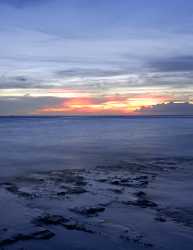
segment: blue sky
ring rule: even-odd
[[[0,105],[0,114],[30,114],[34,113],[59,114],[75,114],[94,113],[111,114],[130,113],[143,106],[149,106],[172,101],[193,103],[193,85],[192,81],[193,73],[193,31],[192,27],[193,21],[193,2],[178,0],[163,1],[159,0],[137,0],[133,1],[125,0],[101,0],[95,1],[81,0],[0,0],[0,7]]]

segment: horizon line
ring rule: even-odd
[[[77,117],[82,118],[86,117],[87,118],[193,118],[193,115],[182,115],[176,114],[178,115],[173,114],[170,114],[166,115],[0,115],[0,118],[75,118]]]

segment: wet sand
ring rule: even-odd
[[[87,249],[91,250],[106,249],[114,250],[143,249],[158,249],[193,250],[193,202],[192,195],[193,185],[192,181],[193,173],[192,169],[193,163],[193,158],[156,158],[149,161],[144,160],[129,162],[122,162],[108,166],[97,166],[93,169],[68,169],[43,172],[32,172],[21,176],[5,178],[1,178],[0,183],[0,249],[37,249],[46,250],[69,249],[74,250]]]

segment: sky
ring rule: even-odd
[[[0,115],[122,115],[145,114],[193,114],[193,1],[175,0],[166,1],[160,0],[96,0],[0,0]]]

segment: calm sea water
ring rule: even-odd
[[[0,176],[20,174],[27,171],[69,168],[91,168],[101,164],[109,165],[118,163],[121,161],[130,161],[136,159],[150,159],[159,157],[163,158],[172,157],[193,157],[193,118],[149,118],[137,117],[133,118],[117,117],[71,117],[37,118],[15,117],[13,118],[0,118]]]

